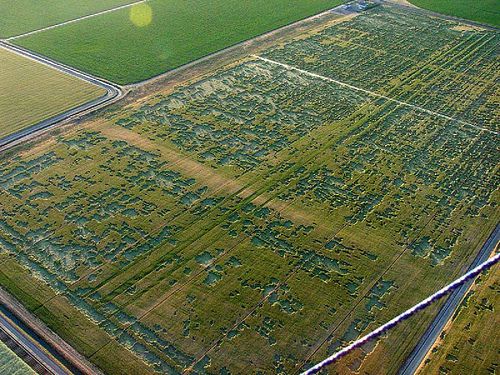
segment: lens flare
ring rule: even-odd
[[[151,7],[144,3],[143,3],[132,6],[130,9],[130,13],[129,17],[131,21],[135,26],[139,27],[143,27],[147,26],[152,22],[153,16],[153,12]]]

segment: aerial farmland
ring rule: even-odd
[[[497,0],[479,0],[472,2],[465,0],[410,0],[411,3],[419,7],[452,16],[464,18],[478,22],[495,26],[500,26],[499,5]]]
[[[8,0],[1,0],[0,5],[2,12],[2,19],[0,22],[0,37],[7,38],[35,31],[58,24],[104,11],[128,4],[133,3],[133,0],[102,0],[98,1],[86,0],[70,0],[66,1],[54,0],[39,1],[25,0],[10,1]]]
[[[476,281],[476,285],[468,294],[454,316],[449,328],[443,332],[439,341],[422,368],[422,373],[437,373],[447,371],[451,373],[476,373],[487,371],[493,374],[498,366],[496,362],[498,345],[491,345],[491,332],[489,327],[499,326],[499,318],[495,311],[500,293],[498,268],[487,275],[482,276]]]
[[[192,0],[188,1],[166,0],[152,0],[97,17],[90,18],[39,33],[16,37],[13,42],[42,54],[109,80],[122,84],[130,84],[150,78],[240,42],[339,5],[342,0],[276,0],[272,1],[264,0],[241,1],[237,0]]]
[[[105,95],[107,87],[118,91],[108,104],[31,136],[0,153],[0,289],[23,305],[18,317],[33,316],[34,330],[58,351],[63,343],[79,354],[61,353],[65,359],[94,373],[122,374],[299,374],[404,312],[497,253],[500,221],[499,56],[500,33],[491,21],[473,18],[474,23],[430,12],[399,2],[284,1],[154,0],[133,4],[129,1],[82,2],[57,13],[57,1],[53,0],[54,18],[44,23],[38,18],[17,26],[12,15],[0,28],[6,37],[0,59],[10,64],[9,72],[0,71],[0,104],[0,137]],[[495,373],[498,342],[481,322],[493,327],[498,320],[498,265],[476,279],[470,278],[440,331],[435,328],[453,298],[430,305],[383,334],[358,346],[320,372],[336,374],[397,374],[410,367],[410,373],[428,374]],[[48,102],[22,99],[37,85],[47,85]],[[439,336],[424,350],[417,351],[432,326]],[[34,61],[40,57],[69,70],[68,74]],[[31,61],[11,51],[17,48],[33,54]],[[0,0],[0,8],[17,6]],[[414,369],[410,358],[419,358]]]
[[[36,374],[28,365],[21,360],[4,344],[0,341],[0,356],[2,359],[0,362],[0,370],[2,373],[27,374]]]
[[[69,109],[106,95],[106,91],[99,87],[65,74],[40,63],[19,55],[0,46],[0,62],[2,69],[0,73],[0,107],[0,139],[12,134]],[[52,99],[47,103],[47,97]]]

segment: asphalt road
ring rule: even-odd
[[[56,62],[20,47],[11,44],[5,41],[0,41],[0,46],[10,51],[43,64],[59,71],[100,87],[106,90],[106,94],[101,97],[40,122],[32,126],[0,139],[0,151],[7,149],[46,129],[51,128],[70,118],[95,110],[111,103],[117,100],[123,96],[122,90],[119,86],[109,83],[65,65]]]
[[[47,370],[42,372],[57,375],[62,375],[71,374],[71,372],[46,351],[39,343],[31,337],[20,327],[12,320],[0,310],[0,330],[5,334],[13,341],[39,365],[45,370]]]
[[[398,372],[399,375],[414,375],[448,322],[455,312],[472,284],[475,280],[470,280],[454,291],[448,298],[428,328],[422,336],[414,349]],[[469,270],[475,267],[481,263],[487,260],[494,251],[496,246],[500,240],[500,223],[496,227],[481,249],[471,265],[470,264]]]

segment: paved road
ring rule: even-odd
[[[0,151],[3,151],[27,139],[37,133],[55,126],[68,119],[97,109],[116,101],[122,97],[123,93],[121,87],[104,81],[65,65],[56,62],[20,47],[11,44],[5,41],[0,41],[0,47],[8,50],[29,59],[36,61],[59,71],[100,87],[106,90],[106,94],[101,97],[74,108],[36,124],[32,126],[0,139]]]
[[[66,375],[72,373],[51,355],[46,350],[5,314],[0,309],[0,330],[12,340],[38,364],[44,369],[43,373],[55,374],[56,375]]]
[[[470,280],[454,291],[448,298],[445,303],[412,352],[400,369],[398,375],[414,375],[448,322],[455,312],[472,284],[474,280]],[[482,247],[478,254],[469,268],[469,270],[475,267],[488,259],[495,249],[500,240],[500,223],[494,230]]]

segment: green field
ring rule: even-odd
[[[5,38],[25,33],[84,16],[126,4],[134,2],[134,0],[42,0],[0,0],[0,13],[2,16],[0,19],[0,38]]]
[[[22,375],[35,374],[35,372],[21,359],[13,352],[2,342],[0,340],[0,373],[4,375]]]
[[[471,20],[500,27],[500,0],[407,0],[417,6],[426,9],[448,15]]]
[[[457,277],[464,270],[500,219],[499,126],[498,47],[500,32],[473,28],[422,13],[388,5],[374,8],[355,16],[331,16],[318,28],[259,52],[261,57],[249,56],[175,87],[158,88],[140,101],[108,110],[105,117],[93,119],[0,160],[0,283],[54,330],[106,373],[295,374],[405,310]],[[338,373],[395,374],[433,317],[435,305],[405,326],[361,348],[331,368]]]
[[[498,355],[500,351],[500,342],[494,327],[500,327],[500,318],[498,311],[500,304],[500,269],[497,265],[487,274],[480,277],[462,303],[452,320],[451,325],[447,327],[422,368],[419,374],[447,374],[451,375],[472,374],[495,374],[498,370]]]
[[[190,0],[186,1],[170,0],[153,0],[145,4],[75,23],[17,40],[16,43],[70,65],[120,84],[138,82],[175,68],[234,44],[338,5],[343,0],[245,0]]]
[[[60,113],[97,98],[105,94],[105,90],[63,73],[0,47],[0,96],[0,138],[7,136]]]

